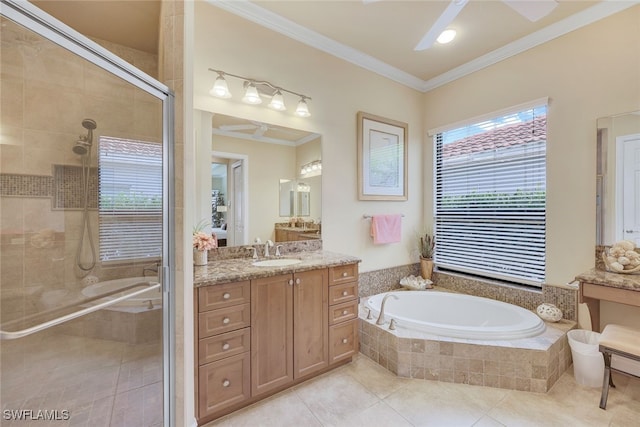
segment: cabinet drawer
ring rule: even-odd
[[[329,348],[330,364],[337,362],[355,355],[358,350],[358,324],[357,320],[354,320],[336,325],[330,327],[329,336]]]
[[[329,268],[329,285],[342,283],[350,281],[357,280],[358,274],[358,263],[351,264],[338,266]]]
[[[250,326],[250,303],[206,312],[199,314],[199,338],[205,338],[214,335],[243,328]]]
[[[216,285],[199,288],[198,303],[198,311],[202,312],[241,304],[250,303],[250,281],[239,282]]]
[[[343,284],[329,287],[329,305],[333,305],[357,299],[358,294],[357,291],[357,282],[352,282]]]
[[[212,362],[238,354],[246,352],[250,350],[250,328],[246,328],[226,333],[199,340],[199,365],[203,365]]]
[[[329,324],[331,325],[353,319],[357,318],[358,312],[358,302],[356,298],[354,300],[343,303],[336,305],[331,306],[329,309]]]
[[[250,398],[250,354],[249,352],[223,359],[200,367],[199,372],[198,414],[200,418],[210,415],[225,408],[239,403]]]

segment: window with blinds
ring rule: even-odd
[[[457,271],[529,285],[541,286],[545,278],[546,188],[546,104],[439,133],[434,136],[436,149],[435,162],[435,231],[437,238],[435,261],[439,268]]]
[[[148,142],[107,137],[100,137],[98,151],[99,173],[99,216],[100,258],[102,262],[117,261],[129,261],[160,257],[162,249],[162,147],[160,143]]]

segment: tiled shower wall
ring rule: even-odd
[[[161,141],[161,106],[148,95],[69,52],[4,19],[1,28],[2,50],[1,60],[0,173],[0,321],[15,319],[42,310],[42,301],[51,291],[79,288],[80,282],[74,271],[75,254],[82,228],[81,196],[79,181],[81,158],[71,151],[79,135],[87,135],[80,122],[89,117],[97,122],[91,160],[95,169],[97,139],[103,135]],[[150,75],[157,75],[158,56],[106,42],[96,41]],[[142,275],[142,267],[129,265],[123,268],[96,268],[92,273],[104,280],[133,275]],[[91,191],[91,230],[97,250],[98,232],[96,205],[97,187],[94,173]]]
[[[526,308],[530,310],[535,310],[537,306],[544,302],[551,303],[563,310],[563,317],[568,320],[577,320],[577,290],[544,284],[540,290],[515,285],[511,286],[489,280],[481,280],[458,274],[439,272],[434,272],[432,279],[435,285],[462,293],[483,297],[506,302]],[[359,292],[361,298],[400,288],[399,280],[411,274],[416,276],[420,274],[419,263],[402,266],[360,273]]]

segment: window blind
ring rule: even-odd
[[[434,138],[436,150],[435,161],[435,230],[437,238],[435,260],[439,268],[471,273],[481,276],[537,286],[541,286],[545,277],[546,197],[546,104],[436,134]]]
[[[162,147],[160,143],[139,141],[107,137],[101,137],[99,141],[98,155],[99,169],[99,218],[100,258],[103,262],[112,261],[128,261],[161,256],[162,247]]]

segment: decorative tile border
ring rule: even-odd
[[[53,194],[53,178],[49,176],[12,174],[0,174],[0,195],[4,196],[23,197],[51,197]]]
[[[53,209],[83,209],[84,199],[82,181],[82,168],[78,166],[60,165],[54,165],[54,188]],[[89,209],[97,209],[98,199],[98,185],[97,168],[91,167],[89,175]]]
[[[10,174],[0,174],[0,196],[35,198],[52,198],[52,209],[83,209],[82,168],[78,166],[62,165],[53,165],[53,176]],[[97,209],[98,199],[98,187],[97,168],[90,169],[89,190],[89,209]]]

